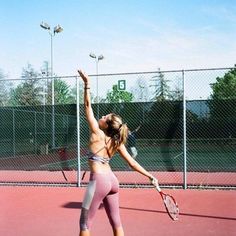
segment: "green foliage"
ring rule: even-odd
[[[231,136],[235,136],[236,134],[235,126],[236,122],[236,105],[235,107],[236,101],[236,67],[227,72],[223,77],[217,77],[216,82],[212,86],[213,92],[211,96],[211,99],[208,103],[210,110],[210,122],[218,127],[218,128],[224,137]]]
[[[35,78],[39,75],[33,68],[32,65],[28,64],[26,68],[23,68],[22,75],[21,77],[24,79],[24,82],[18,85],[15,89],[11,89],[10,95],[10,104],[14,106],[21,105],[39,105],[42,103],[40,102],[41,96],[39,95],[40,89],[39,84],[39,80],[37,79],[32,79]]]
[[[216,80],[217,82],[212,85],[212,88],[213,92],[211,96],[212,99],[236,99],[236,67],[227,72],[223,77],[217,77]]]
[[[76,104],[77,102],[77,87],[75,86],[71,88],[70,93],[70,103],[72,104]],[[83,103],[84,99],[84,96],[83,92],[84,92],[83,86],[81,83],[79,86],[79,103]],[[91,100],[93,99],[93,95],[91,92]]]
[[[12,84],[7,79],[7,75],[5,75],[3,71],[0,68],[0,80],[3,80],[1,81],[0,82],[0,106],[7,106],[8,104],[11,86]]]
[[[50,105],[51,103],[52,85],[51,78],[46,77],[42,78],[40,77],[42,74],[36,71],[32,66],[33,65],[28,64],[22,71],[22,76],[20,77],[24,80],[14,89],[11,89],[9,93],[10,93],[9,105],[15,106],[24,105],[28,106],[45,104],[46,105]],[[54,79],[54,92],[55,104],[64,104],[75,103],[76,99],[76,88],[72,89],[70,87],[66,82],[60,79]],[[48,70],[46,61],[42,70],[48,76]]]
[[[71,93],[70,86],[66,84],[66,82],[60,79],[55,79],[54,85],[55,87],[55,104],[68,104],[73,102],[74,100],[74,99]]]
[[[118,86],[117,85],[113,85],[112,91],[108,92],[106,98],[106,100],[110,103],[128,102],[132,102],[134,98],[133,94],[129,92],[125,91],[122,91],[118,90]]]
[[[169,81],[167,80],[166,80],[163,73],[159,72],[158,74],[159,75],[152,77],[157,79],[153,80],[157,82],[156,83],[155,85],[151,85],[155,87],[154,96],[152,99],[154,101],[163,101],[171,97],[170,88],[167,83]]]

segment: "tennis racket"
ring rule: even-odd
[[[156,186],[156,190],[158,191],[162,198],[166,209],[168,214],[172,220],[176,221],[177,219],[178,221],[179,215],[179,209],[178,205],[173,196],[172,196],[161,191],[160,187],[158,186]]]

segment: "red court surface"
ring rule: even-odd
[[[72,170],[65,170],[64,173],[68,180],[67,183],[61,171],[27,171],[5,170],[0,170],[0,177],[1,183],[15,183],[19,182],[26,183],[51,183],[58,184],[62,183],[66,184],[77,184],[77,172]],[[236,172],[187,172],[187,181],[188,185],[201,186],[227,186],[236,187],[235,182],[236,176]],[[152,174],[158,178],[159,182],[163,185],[176,185],[183,186],[183,172],[154,172],[153,170]],[[113,171],[118,178],[121,184],[137,184],[135,183],[143,184],[147,184],[147,178],[134,171]],[[89,171],[85,176],[85,177],[82,183],[87,183],[89,180]],[[83,171],[81,175],[83,175]]]
[[[145,236],[149,235],[153,236],[162,235],[189,235],[193,236],[197,235],[231,236],[236,235],[236,190],[179,190],[163,189],[168,193],[172,194],[178,202],[180,209],[180,218],[178,222],[173,222],[166,213],[159,194],[153,189],[138,189],[120,188],[120,205],[121,215],[126,236]],[[78,224],[81,204],[85,188],[47,187],[16,187],[0,186],[0,203],[1,207],[0,216],[0,235],[5,236],[72,236],[79,235]],[[112,231],[104,210],[101,206],[97,213],[93,224],[92,231],[92,236],[112,236]]]

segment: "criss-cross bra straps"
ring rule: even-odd
[[[106,143],[106,139],[105,142],[104,148],[106,149],[106,150],[109,157],[110,159],[111,157],[111,156],[108,149],[107,145],[111,140],[113,138],[110,138]]]
[[[91,154],[93,155],[88,158],[92,160],[94,159],[95,161],[95,158],[94,157],[99,157],[97,156],[96,156],[97,154],[98,153],[105,148],[109,157],[110,160],[111,156],[108,149],[107,145],[111,140],[113,138],[111,138],[106,142],[105,140],[105,145],[96,152]],[[105,160],[107,158],[100,157],[98,158],[101,158]]]

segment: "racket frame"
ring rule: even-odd
[[[174,218],[169,211],[166,205],[165,198],[166,196],[170,197],[173,201],[175,205],[178,210],[178,214],[179,214],[179,208],[177,203],[173,196],[170,195],[165,193],[161,190],[159,186],[156,186],[156,189],[159,193],[160,194],[167,212],[171,219],[175,221],[178,220],[178,215],[177,217],[177,218]]]

